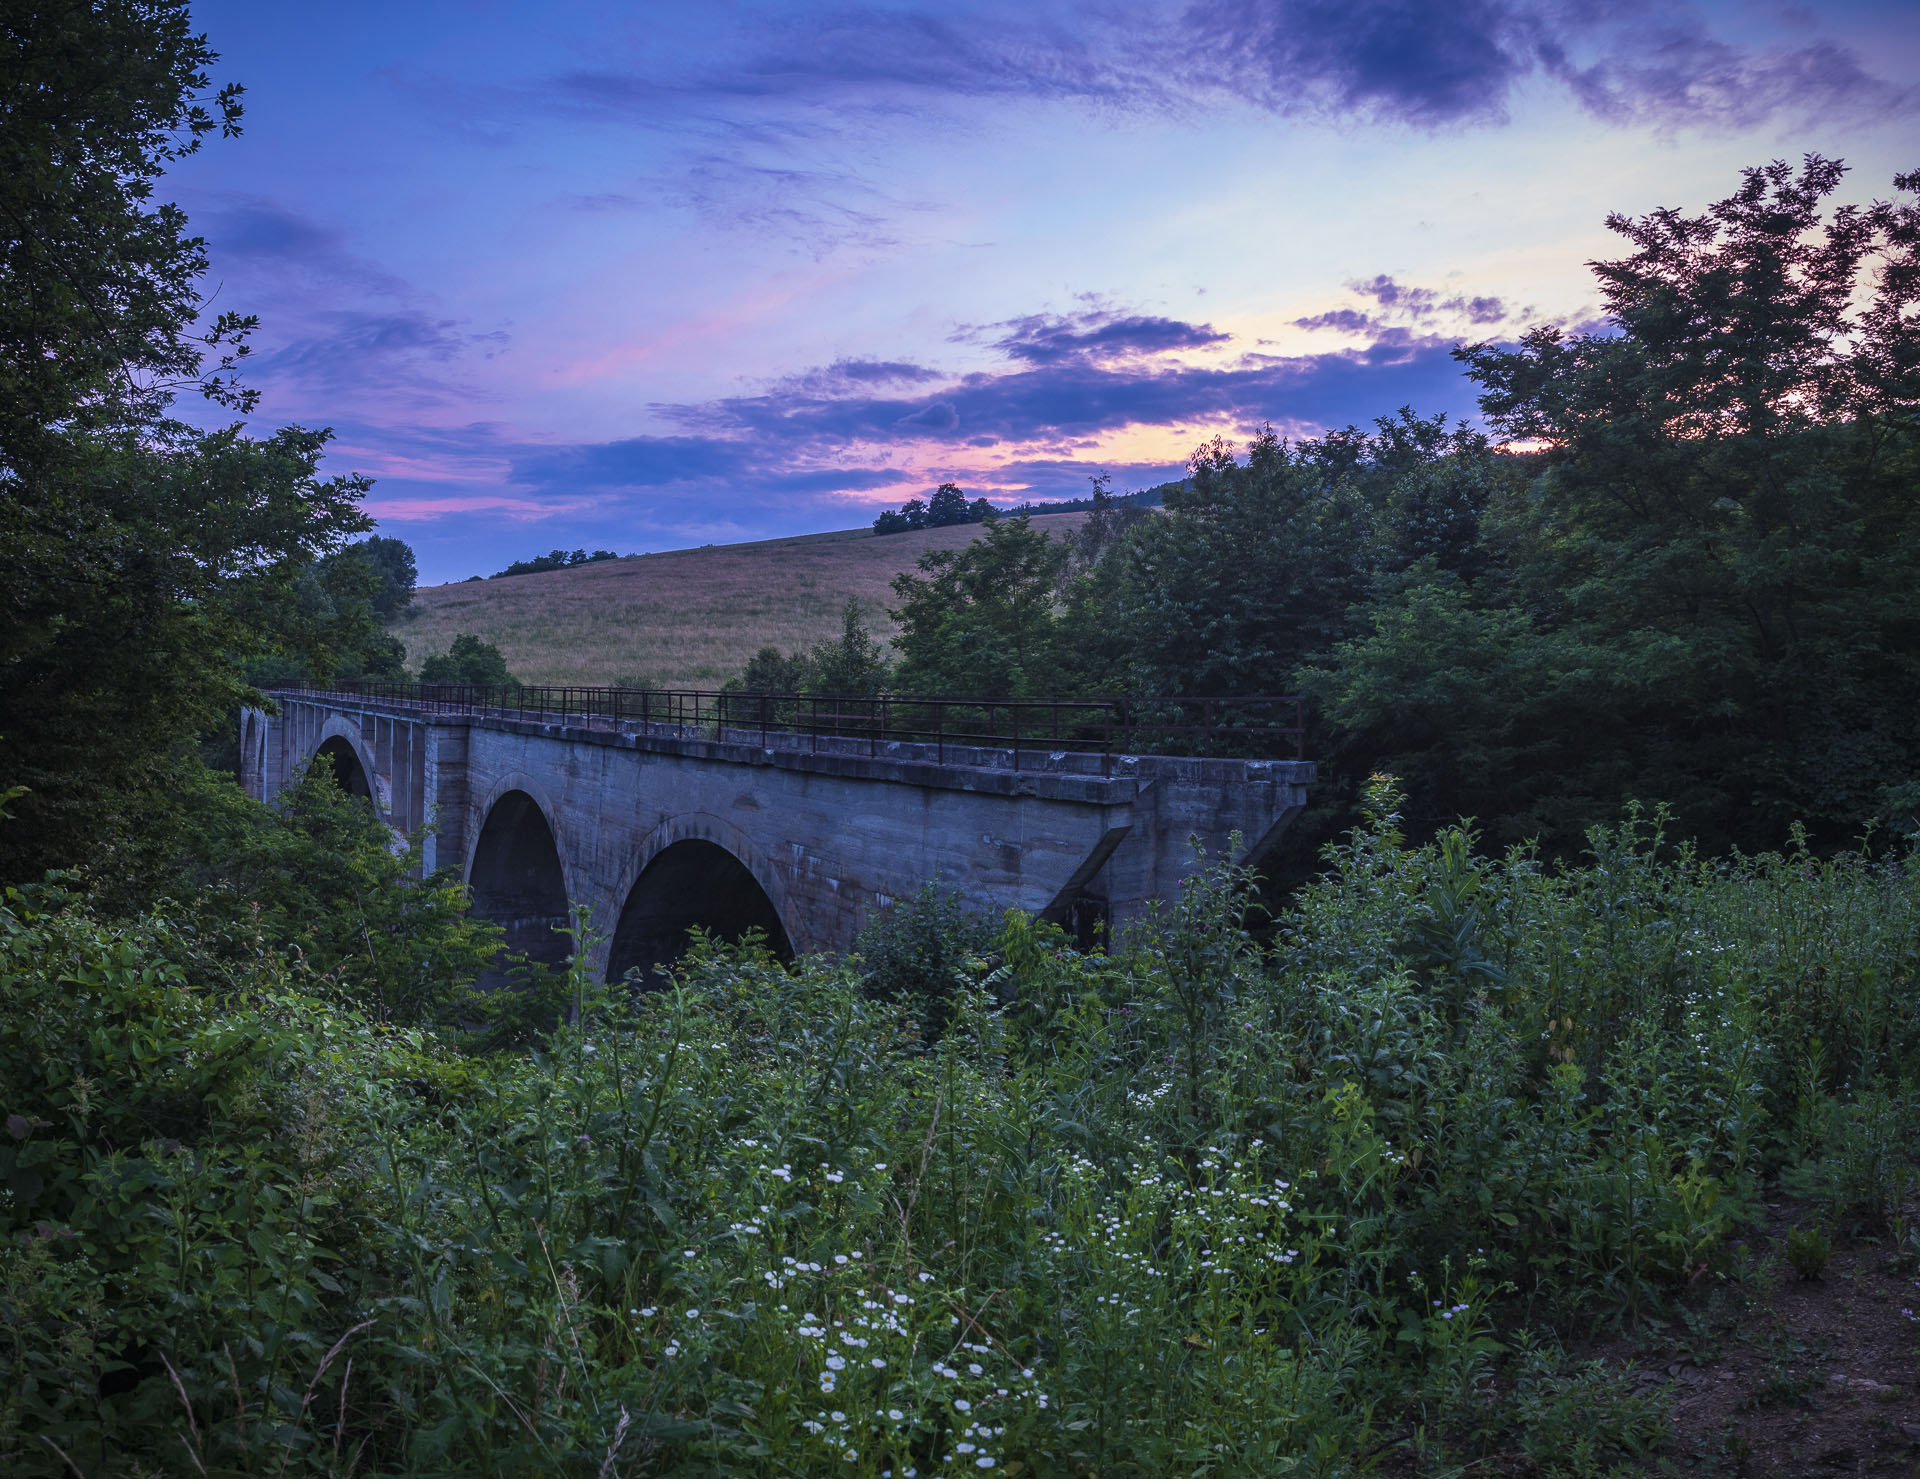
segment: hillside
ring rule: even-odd
[[[865,529],[650,554],[549,572],[423,588],[417,592],[415,613],[392,629],[406,644],[408,666],[415,669],[426,655],[446,651],[456,634],[471,633],[500,648],[512,672],[525,681],[547,684],[627,684],[657,687],[714,687],[738,672],[756,649],[769,644],[791,651],[838,635],[844,601],[853,596],[869,608],[876,633],[889,633],[890,582],[929,549],[960,548],[978,535],[977,524],[877,537]],[[1060,538],[1078,526],[1084,513],[1035,516],[1033,525]]]

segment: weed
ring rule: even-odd
[[[1819,1279],[1827,1268],[1831,1254],[1830,1241],[1822,1229],[1815,1226],[1804,1229],[1797,1227],[1789,1229],[1786,1238],[1786,1255],[1789,1265],[1801,1279],[1809,1281]]]

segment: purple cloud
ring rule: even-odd
[[[1020,361],[1036,365],[1057,364],[1076,359],[1103,360],[1211,346],[1227,342],[1231,336],[1210,326],[1150,315],[1123,315],[1097,310],[1066,316],[1035,314],[988,327],[1006,331],[988,342]]]
[[[1195,0],[1183,17],[1192,53],[1205,57],[1206,81],[1276,114],[1373,119],[1430,129],[1505,121],[1513,88],[1532,75],[1552,76],[1596,116],[1619,121],[1645,119],[1668,125],[1743,126],[1780,114],[1868,117],[1914,108],[1916,91],[1873,76],[1852,52],[1824,39],[1789,48],[1755,49],[1714,34],[1700,14],[1685,3],[1615,0],[1577,7],[1537,0],[1460,0],[1443,5],[1424,0]]]
[[[1381,321],[1361,311],[1352,309],[1338,309],[1292,320],[1294,326],[1309,330],[1332,329],[1356,333],[1379,331],[1385,327]]]

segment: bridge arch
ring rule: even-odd
[[[621,906],[609,946],[606,980],[616,983],[637,969],[643,983],[651,985],[655,966],[670,964],[685,951],[688,931],[697,926],[723,938],[736,939],[757,928],[778,957],[789,960],[794,953],[794,939],[778,878],[743,832],[715,816],[695,814],[674,819],[657,829],[642,846],[633,876],[615,896]]]
[[[331,761],[334,780],[344,794],[368,799],[378,815],[384,813],[373,756],[355,727],[335,715],[323,727],[320,743],[316,747],[313,758],[326,757]]]
[[[265,717],[259,710],[248,707],[243,710],[242,734],[240,752],[240,774],[243,787],[255,800],[264,799],[266,767],[266,734]]]
[[[480,812],[482,819],[467,871],[471,915],[503,926],[503,952],[517,953],[551,969],[565,967],[572,945],[561,929],[569,923],[569,891],[558,840],[549,819],[554,812],[524,777],[514,777],[502,785]],[[479,984],[490,990],[509,984],[505,972],[495,969],[483,975]]]

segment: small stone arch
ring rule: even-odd
[[[644,984],[653,984],[655,967],[670,964],[684,952],[689,929],[700,927],[723,938],[738,939],[751,930],[760,930],[777,957],[791,959],[794,937],[777,878],[742,832],[717,817],[694,813],[665,823],[644,842],[631,878],[615,896],[620,907],[608,950],[606,980],[616,983],[635,970]]]
[[[568,889],[558,841],[547,810],[528,789],[506,785],[485,807],[467,872],[471,915],[499,924],[505,933],[501,954],[519,954],[549,969],[565,968],[572,945],[564,930],[570,921]],[[497,967],[482,975],[479,985],[494,990],[509,983],[505,972]]]

